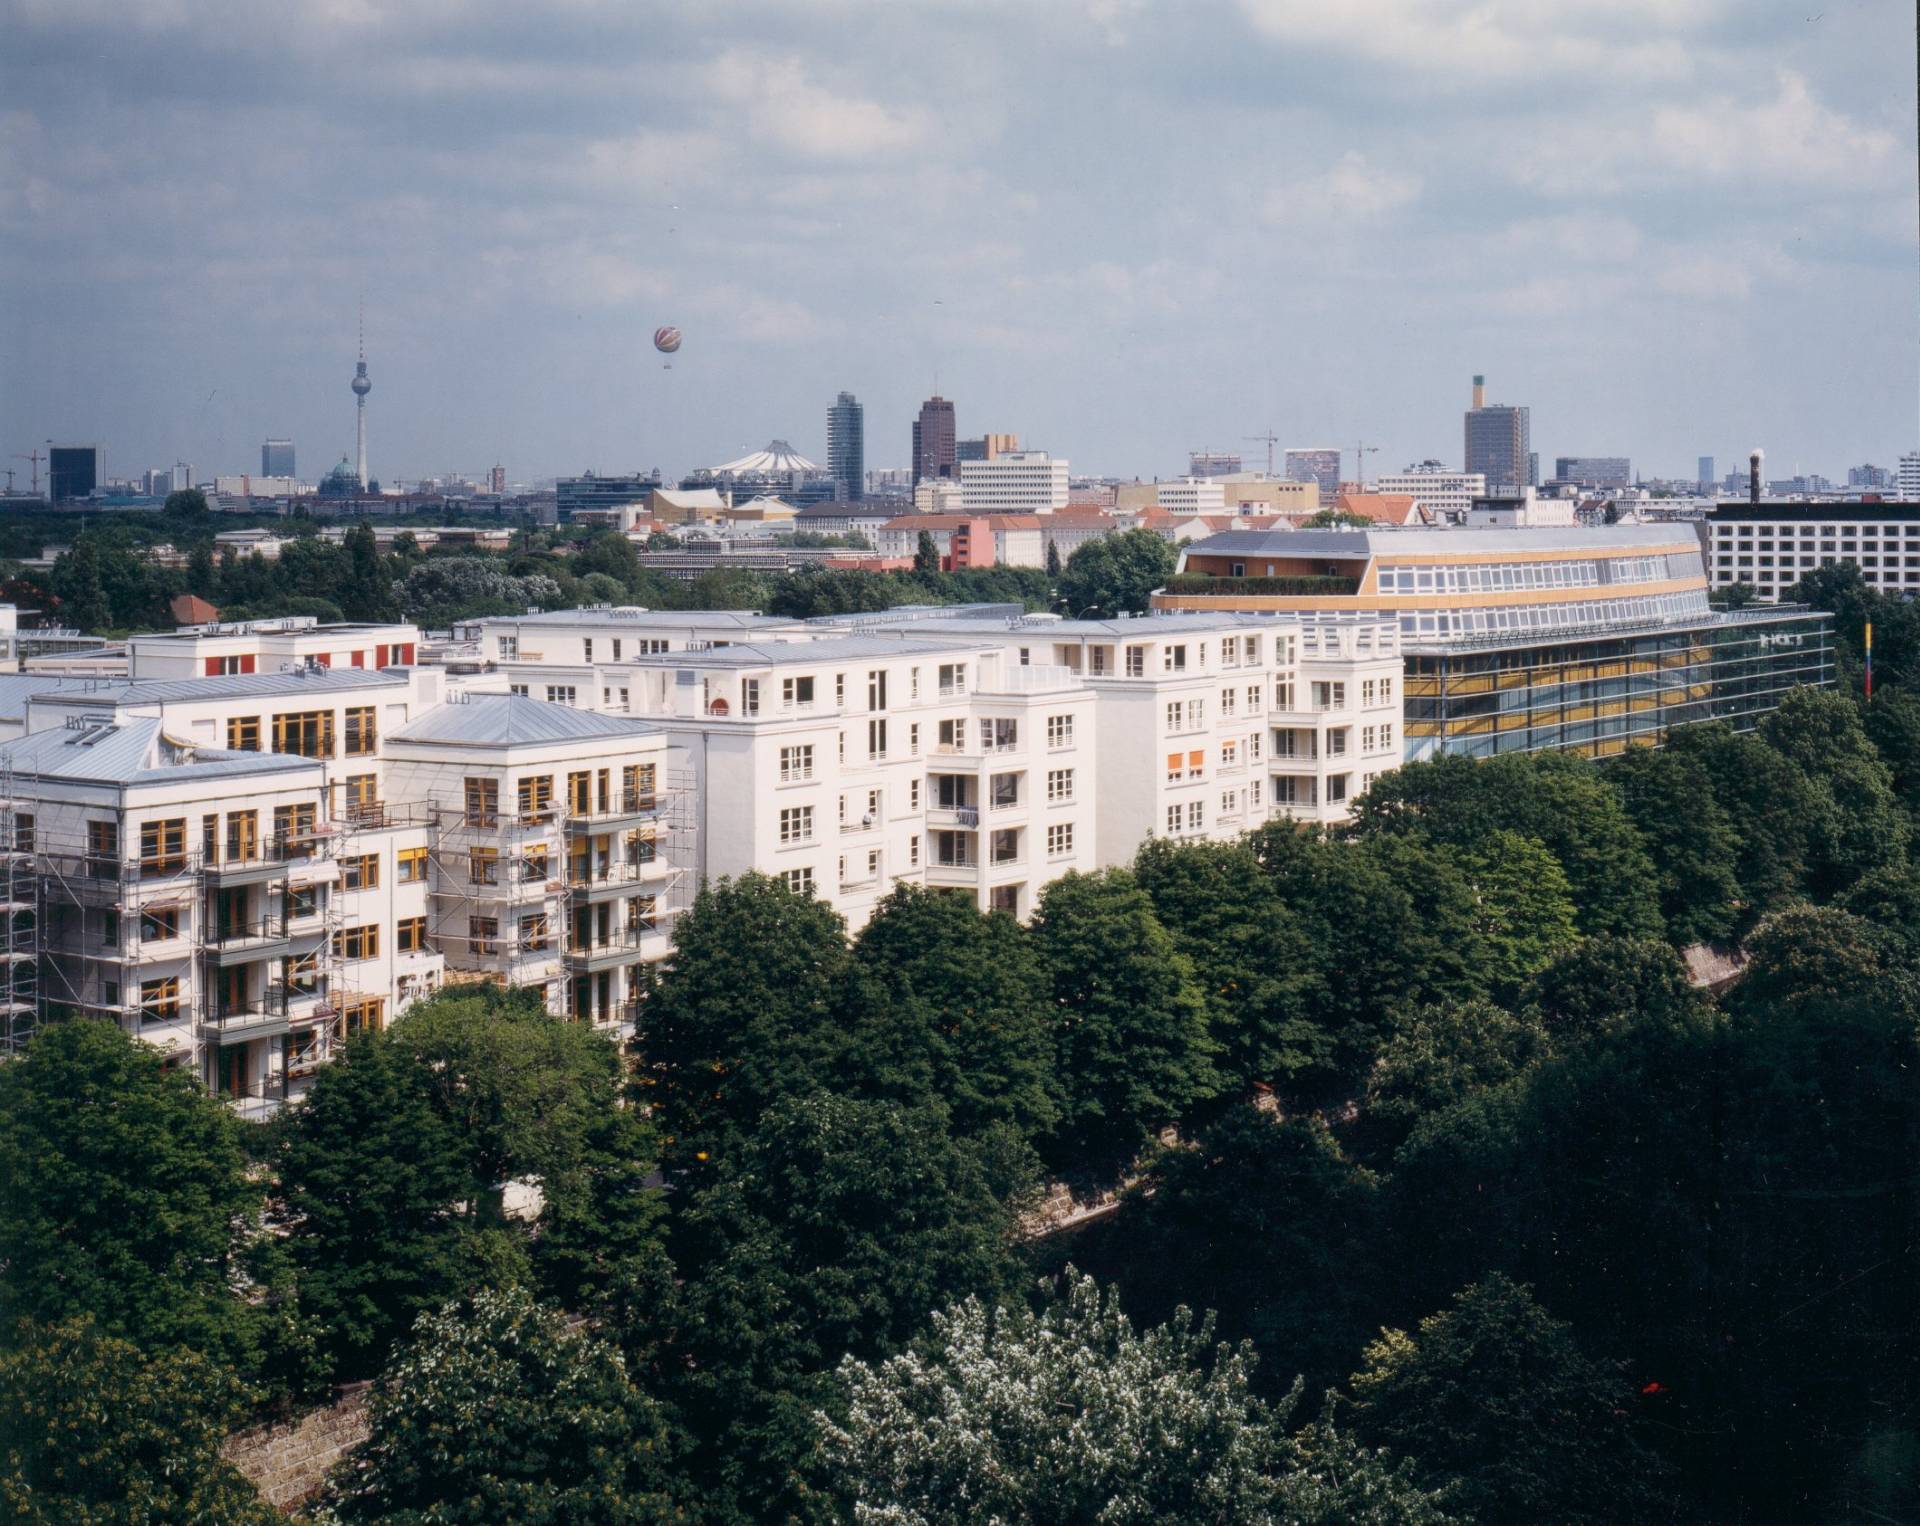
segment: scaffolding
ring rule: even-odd
[[[39,967],[40,889],[34,858],[34,815],[20,809],[12,767],[0,760],[0,916],[4,916],[4,930],[0,932],[0,1053],[17,1054],[32,1038],[41,1020]]]

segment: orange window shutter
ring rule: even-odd
[[[1196,768],[1202,767],[1204,763],[1204,751],[1192,751],[1188,756],[1189,767]]]
[[[1167,764],[1169,771],[1178,771],[1181,766],[1181,756],[1178,752],[1168,755]]]

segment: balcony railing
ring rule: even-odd
[[[650,813],[658,809],[659,799],[657,792],[632,791],[622,790],[614,794],[608,802],[595,805],[589,808],[569,808],[567,814],[569,823],[589,824]]]

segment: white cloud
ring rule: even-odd
[[[709,77],[716,97],[727,108],[742,115],[753,137],[803,158],[844,162],[856,162],[897,156],[921,145],[930,136],[931,116],[920,108],[897,108],[817,85],[807,78],[805,63],[798,56],[772,57],[731,49],[714,62]]]
[[[1819,103],[1803,77],[1782,70],[1772,97],[1752,104],[1724,95],[1685,104],[1663,104],[1643,113],[1628,109],[1544,128],[1513,166],[1520,183],[1550,194],[1582,197],[1670,186],[1700,188],[1709,183],[1733,181],[1810,190],[1857,191],[1904,180],[1903,158],[1893,133],[1863,125]]]
[[[1242,12],[1256,29],[1279,45],[1337,52],[1416,72],[1434,89],[1469,89],[1488,81],[1562,75],[1629,77],[1643,82],[1684,80],[1694,73],[1695,56],[1674,33],[1691,31],[1724,9],[1719,0],[1336,0],[1239,0]]]
[[[1278,225],[1318,224],[1326,226],[1381,219],[1411,204],[1419,197],[1423,182],[1418,174],[1374,165],[1359,151],[1348,151],[1325,171],[1278,185],[1269,190],[1264,209],[1266,221]]]

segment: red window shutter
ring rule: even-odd
[[[376,667],[382,669],[389,667],[389,645],[381,644],[376,647]]]
[[[364,668],[364,652],[356,650],[350,654],[350,665],[354,668]]]
[[[216,657],[206,657],[204,661],[204,676],[221,676],[221,659]]]
[[[405,643],[395,646],[395,665],[408,666],[413,665],[415,658],[415,647],[413,643]]]
[[[256,670],[256,659],[255,654],[248,653],[241,656],[240,661],[240,671],[244,674],[253,674]]]
[[[316,653],[314,659],[318,666],[330,668],[332,661],[331,653]]]

